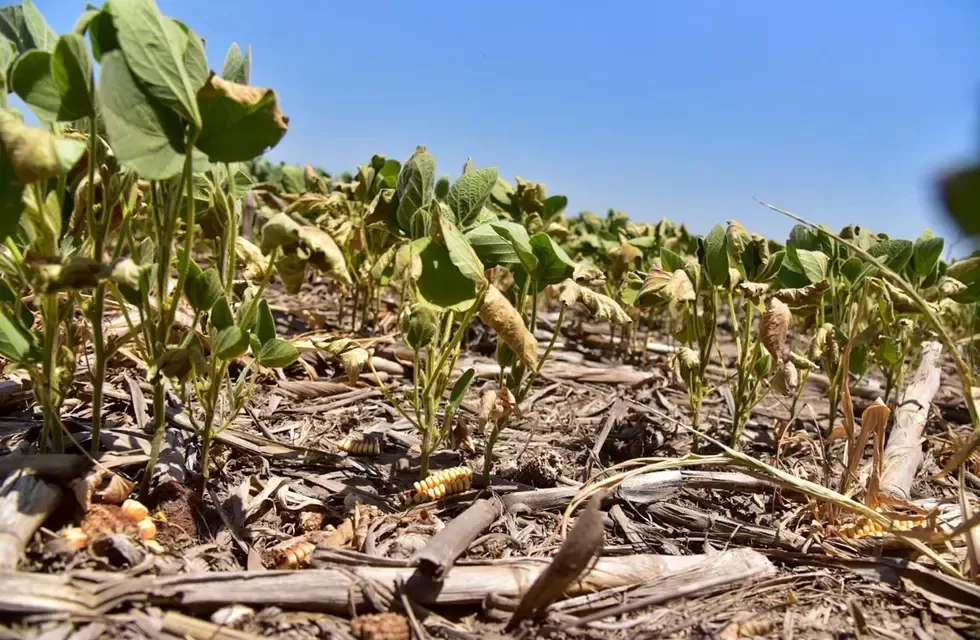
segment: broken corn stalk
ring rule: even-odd
[[[424,480],[414,483],[414,489],[401,493],[403,503],[408,504],[420,504],[441,499],[447,496],[465,492],[471,488],[473,473],[472,469],[463,466],[441,470],[435,472]]]
[[[371,438],[359,438],[347,437],[339,443],[338,448],[343,451],[351,455],[358,456],[376,456],[381,454],[381,446],[378,440]]]

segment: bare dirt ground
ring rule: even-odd
[[[478,393],[495,383],[492,334],[477,325],[460,367],[477,366],[479,381],[463,406],[460,421],[471,428],[475,451],[440,451],[435,468],[468,465],[476,471],[473,490],[409,510],[391,500],[418,479],[418,434],[392,409],[369,372],[352,386],[337,363],[318,353],[263,381],[237,423],[218,439],[210,481],[202,488],[198,448],[174,410],[165,457],[173,465],[147,506],[160,513],[156,550],[118,534],[81,552],[66,546],[56,532],[79,515],[69,498],[28,542],[26,563],[0,583],[1,638],[308,638],[495,637],[678,638],[980,638],[980,587],[947,577],[895,539],[847,540],[833,537],[814,524],[814,502],[750,479],[740,483],[717,467],[688,467],[654,492],[611,490],[598,513],[605,538],[592,582],[604,590],[590,596],[572,586],[544,617],[503,632],[516,607],[512,561],[530,557],[553,558],[561,545],[560,521],[579,485],[611,465],[638,458],[678,458],[692,449],[688,395],[666,373],[665,337],[655,330],[646,353],[618,354],[608,346],[608,330],[575,322],[562,337],[523,411],[500,435],[492,480],[481,477],[484,438],[477,429]],[[755,410],[743,444],[745,453],[818,484],[829,481],[823,460],[842,443],[821,444],[828,411],[826,388],[813,375],[793,419],[787,399],[770,394]],[[109,379],[107,426],[115,444],[104,458],[116,473],[137,481],[148,453],[148,387],[124,352],[118,357]],[[956,500],[958,479],[933,477],[968,427],[961,393],[948,369],[929,416],[925,454],[911,497]],[[283,333],[336,331],[336,299],[320,287],[296,297],[269,293]],[[487,520],[466,543],[440,587],[415,562],[439,533],[465,517]],[[22,392],[5,396],[1,448],[11,452],[36,435],[41,421]],[[395,394],[410,388],[411,353],[394,343],[375,344],[378,369]],[[727,443],[732,415],[722,393],[705,402],[702,428]],[[90,423],[90,387],[81,379],[65,423],[82,439]],[[383,452],[378,457],[347,456],[336,446],[350,433],[377,437]],[[698,571],[659,576],[652,556],[702,558]],[[857,416],[882,392],[874,373],[852,389]],[[722,355],[731,359],[708,369],[716,381],[733,365],[731,337],[722,325]],[[966,476],[969,492],[980,490],[975,462]],[[545,332],[554,314],[543,313],[539,329]],[[630,584],[609,586],[633,570]],[[386,335],[384,320],[367,335]],[[389,618],[364,617],[375,611],[392,611]],[[962,548],[948,547],[950,557],[963,557]],[[69,494],[66,479],[50,481]]]

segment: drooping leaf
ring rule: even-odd
[[[183,132],[183,127],[178,116],[142,92],[130,70],[121,51],[112,51],[104,56],[101,63],[98,93],[110,145],[121,163],[131,168],[145,178],[155,180],[166,180],[180,173],[185,162]]]
[[[222,293],[222,287],[219,273],[213,266],[192,277],[188,276],[186,287],[186,295],[192,307],[199,312],[205,312],[211,309]]]
[[[476,169],[465,172],[449,188],[447,196],[447,203],[456,215],[459,227],[464,230],[470,228],[473,222],[488,200],[491,192],[497,180],[498,172],[494,166],[481,169]]]
[[[0,34],[0,89],[4,94],[8,93],[8,71],[17,56],[17,51],[16,44],[5,36]]]
[[[260,343],[264,345],[270,341],[276,338],[276,330],[275,321],[271,309],[267,300],[263,298],[258,304],[256,322],[256,334],[259,339]]]
[[[9,177],[14,186],[24,186],[33,182],[49,179],[68,172],[79,161],[85,150],[85,144],[78,140],[58,138],[48,130],[29,126],[8,111],[0,108],[0,145],[4,154],[0,160],[0,173],[4,177]]]
[[[33,350],[31,336],[14,321],[7,317],[6,313],[0,312],[0,355],[9,360],[16,363],[24,363],[30,361]]]
[[[662,267],[667,271],[674,271],[682,269],[686,266],[686,262],[683,257],[667,248],[661,248],[661,259]]]
[[[510,243],[520,263],[528,274],[535,276],[538,266],[538,259],[531,244],[529,235],[523,225],[510,221],[502,220],[490,223],[490,227],[501,237]]]
[[[216,329],[220,331],[224,330],[234,325],[234,316],[229,303],[226,297],[222,295],[217,300],[211,308],[210,313],[210,324]]]
[[[293,344],[285,340],[278,338],[273,338],[263,344],[257,355],[257,359],[260,365],[272,368],[281,368],[289,366],[299,358],[299,351]]]
[[[34,47],[44,51],[51,52],[54,50],[58,37],[56,32],[52,29],[34,3],[30,0],[22,0],[24,22],[27,30],[30,35]]]
[[[310,225],[300,225],[298,233],[299,244],[311,264],[318,268],[323,273],[333,277],[343,284],[350,285],[352,281],[343,253],[330,235],[318,228]]]
[[[94,59],[101,64],[103,56],[113,51],[120,50],[117,30],[109,12],[103,10],[95,13],[87,25],[87,29]]]
[[[547,221],[559,214],[566,209],[568,201],[567,197],[563,195],[556,195],[548,197],[544,200],[540,214],[543,220]]]
[[[567,254],[548,234],[542,232],[534,234],[529,240],[537,260],[537,266],[535,274],[535,279],[539,286],[543,287],[561,282],[567,278],[571,278],[577,265]]]
[[[485,267],[490,268],[498,266],[502,266],[511,270],[523,265],[515,249],[514,243],[499,234],[495,229],[492,223],[484,223],[468,231],[465,235],[468,241]]]
[[[703,239],[704,259],[705,272],[709,283],[714,286],[723,286],[729,279],[729,261],[725,227],[718,223]]]
[[[300,194],[306,191],[304,172],[302,168],[297,165],[286,165],[281,168],[282,173],[281,180],[282,188],[285,193]]]
[[[538,348],[537,341],[532,331],[525,325],[523,317],[514,307],[508,299],[495,285],[491,285],[486,292],[479,313],[480,319],[494,330],[498,337],[498,359],[500,350],[506,346],[526,367],[533,368],[537,366],[537,354]]]
[[[814,251],[802,249],[797,249],[796,254],[796,260],[803,274],[810,283],[816,283],[826,279],[829,265],[829,259],[827,255],[820,251]]]
[[[481,290],[487,283],[484,267],[473,249],[469,244],[465,237],[453,223],[444,217],[440,217],[439,222],[443,241],[449,253],[450,258],[454,264],[465,277],[473,281]]]
[[[228,326],[218,332],[214,342],[214,351],[217,356],[224,360],[231,360],[241,356],[248,350],[250,343],[249,334],[239,327],[235,326]]]
[[[930,275],[936,266],[942,254],[944,246],[944,239],[940,237],[936,237],[931,235],[924,234],[915,241],[913,255],[913,261],[915,272],[920,278],[925,278]]]
[[[173,110],[198,128],[203,125],[196,98],[197,93],[205,81],[205,77],[192,77],[199,74],[199,63],[189,70],[187,66],[188,59],[199,60],[191,38],[197,38],[183,31],[178,24],[164,16],[158,8],[154,0],[112,0],[110,6],[119,44],[125,55],[125,60],[131,71],[149,95],[168,108]],[[203,70],[206,75],[206,62]]]
[[[60,92],[52,73],[52,53],[40,50],[32,50],[20,56],[10,69],[10,87],[34,112],[43,122],[54,122],[62,119],[62,109]]]
[[[238,43],[233,42],[226,53],[221,74],[221,77],[231,82],[244,85],[248,85],[250,81],[251,71],[251,47],[249,44],[244,55]]]
[[[450,397],[448,409],[449,413],[454,414],[460,408],[466,392],[469,388],[474,380],[476,375],[476,370],[473,368],[468,368],[457,380],[454,384],[450,393]]]
[[[672,302],[689,302],[696,299],[696,292],[685,270],[679,269],[671,272],[654,266],[649,272],[643,282],[636,299],[636,304],[646,307],[653,307]]]
[[[913,256],[914,249],[914,245],[911,241],[900,239],[890,239],[878,243],[874,245],[869,249],[869,253],[892,270],[899,273],[903,271]]]
[[[632,323],[632,319],[612,298],[582,286],[570,278],[558,284],[558,299],[564,306],[571,306],[577,302],[581,302],[589,311],[592,317],[599,322],[607,321],[615,325],[628,324]]]
[[[427,233],[429,219],[425,216],[419,215],[432,201],[434,196],[436,160],[423,146],[419,146],[411,157],[403,165],[397,181],[396,192],[398,203],[397,218],[400,228],[412,238],[420,238]]]
[[[80,34],[65,34],[58,39],[52,60],[51,72],[60,95],[60,114],[62,118],[78,119],[94,116],[94,94],[92,66],[84,40]]]
[[[464,313],[476,302],[478,291],[476,282],[464,275],[451,259],[448,249],[427,236],[416,240],[411,243],[411,250],[417,255],[421,265],[421,271],[417,284],[420,302],[438,310],[451,310]]]
[[[195,145],[215,162],[243,162],[263,154],[281,140],[288,127],[288,119],[280,110],[276,93],[272,90],[249,86],[232,82],[212,74],[197,95],[203,128]]]
[[[23,5],[11,4],[6,6],[0,7],[0,33],[15,44],[17,53],[22,53],[32,49],[37,48],[29,31],[24,16]]]

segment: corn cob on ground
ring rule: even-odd
[[[381,442],[375,438],[359,438],[348,436],[341,441],[338,446],[339,449],[351,455],[358,456],[376,456],[381,454]]]
[[[436,471],[425,479],[414,483],[414,488],[399,494],[403,504],[409,505],[414,504],[420,504],[441,499],[449,495],[462,493],[471,489],[473,473],[472,469],[463,466]]]

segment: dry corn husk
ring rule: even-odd
[[[771,297],[761,320],[761,338],[763,345],[770,354],[775,362],[780,363],[784,360],[783,352],[788,332],[792,319],[792,315],[787,305],[779,299]]]
[[[494,286],[490,286],[487,291],[479,315],[480,319],[495,330],[501,340],[515,352],[522,363],[528,367],[533,368],[537,367],[537,341],[532,333],[525,325],[520,313],[513,306],[507,298]]]

